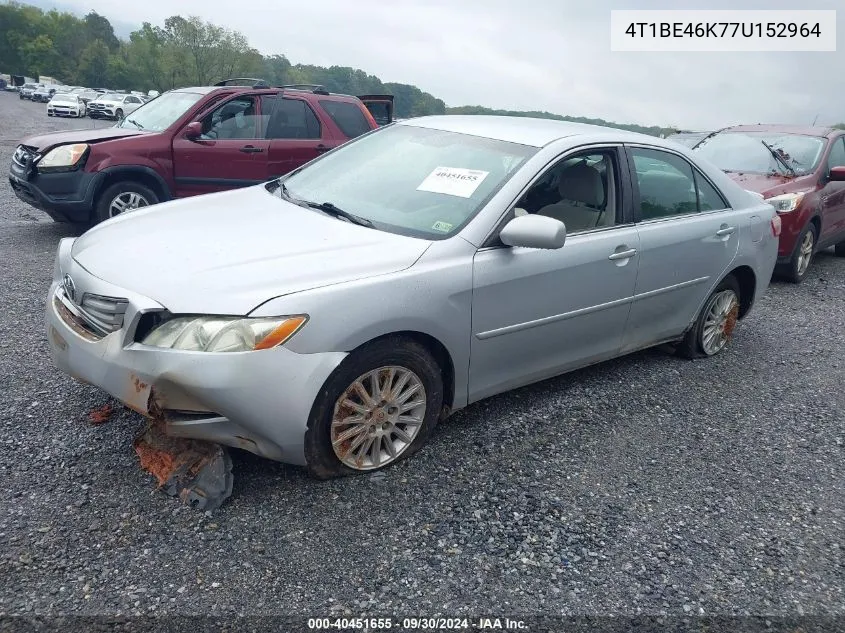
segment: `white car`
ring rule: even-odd
[[[129,94],[115,93],[106,93],[88,103],[88,115],[92,118],[103,118],[120,119],[134,111],[144,103],[138,96]]]
[[[76,94],[60,93],[56,93],[48,103],[47,108],[47,116],[59,116],[84,117],[86,113],[86,106],[84,101]]]

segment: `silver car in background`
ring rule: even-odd
[[[89,101],[87,105],[89,118],[105,118],[118,120],[138,109],[144,102],[137,96],[129,94],[117,93],[105,93]]]
[[[109,219],[80,237],[61,240],[46,306],[48,338],[58,368],[100,388],[146,416],[162,416],[168,435],[201,439],[243,448],[268,458],[306,466],[314,476],[328,477],[381,468],[418,450],[441,418],[482,398],[650,346],[671,342],[688,358],[718,354],[769,283],[775,263],[780,225],[775,209],[678,144],[618,130],[557,121],[485,116],[420,117],[373,131],[268,184],[169,202]]]

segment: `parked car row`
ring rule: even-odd
[[[88,88],[76,86],[46,85],[40,84],[24,84],[19,91],[19,98],[48,104],[47,116],[69,116],[98,118],[118,120],[157,96],[158,91],[151,91],[147,94],[137,91],[129,93],[122,91],[110,91],[99,88]]]

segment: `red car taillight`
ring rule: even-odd
[[[782,228],[782,224],[780,216],[775,215],[771,220],[771,228],[773,236],[777,238],[780,236]]]

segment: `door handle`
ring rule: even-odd
[[[247,145],[238,150],[244,153],[260,153],[264,151],[262,148],[256,147],[252,145]]]
[[[331,148],[323,144],[318,144],[315,149],[317,153],[323,153],[328,152]]]
[[[628,259],[637,254],[637,250],[633,248],[623,251],[615,252],[608,257],[608,259],[613,261],[617,260]]]
[[[724,237],[730,235],[735,232],[735,227],[724,226],[716,232],[716,236],[720,237]]]

